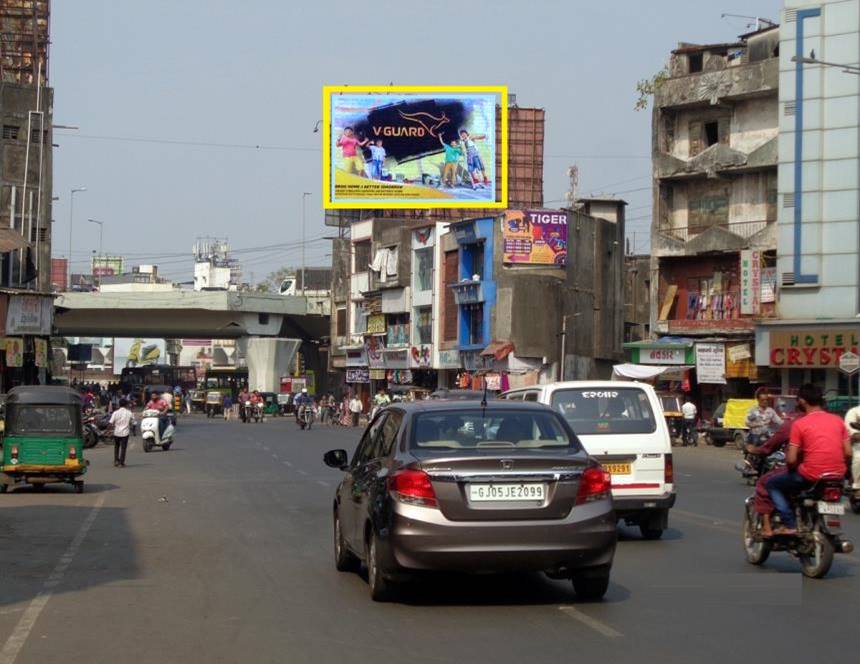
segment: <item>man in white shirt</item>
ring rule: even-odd
[[[114,467],[125,467],[125,461],[128,439],[134,418],[132,413],[128,408],[128,403],[126,399],[119,400],[119,408],[112,413],[109,423],[113,428],[113,432],[115,445],[114,456]]]
[[[853,488],[856,497],[860,497],[860,431],[852,427],[850,424],[860,422],[860,406],[856,406],[847,412],[844,419],[849,434],[851,438],[852,450],[852,459],[851,468],[853,480]]]
[[[352,426],[359,426],[359,417],[363,410],[363,405],[361,401],[357,395],[353,395],[353,396],[349,403],[349,410],[351,414],[352,420]]]
[[[688,396],[681,408],[681,410],[683,417],[683,441],[686,446],[691,439],[691,436],[695,436],[695,429],[697,413],[697,409]]]

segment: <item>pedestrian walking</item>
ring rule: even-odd
[[[363,405],[361,401],[355,394],[349,402],[349,409],[351,416],[352,426],[355,427],[359,426],[359,419],[361,414],[363,410]]]
[[[132,412],[128,408],[128,402],[124,399],[119,400],[119,408],[112,413],[109,422],[113,429],[115,447],[114,452],[114,467],[125,467],[125,462],[128,440],[134,419]]]
[[[232,414],[232,409],[233,403],[231,395],[227,394],[229,395],[225,395],[223,402],[223,415],[225,421],[230,421]]]
[[[349,408],[349,399],[345,394],[342,399],[341,403],[339,407],[339,422],[341,426],[351,426],[351,414]]]

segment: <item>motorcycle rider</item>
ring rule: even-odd
[[[792,423],[786,458],[787,472],[771,477],[766,484],[768,492],[782,520],[782,527],[773,531],[774,535],[793,535],[797,533],[795,515],[791,497],[826,476],[844,477],[846,470],[846,460],[851,458],[850,439],[842,419],[825,411],[822,389],[812,384],[803,384],[797,394],[797,405],[804,410],[806,416]]]
[[[683,418],[683,426],[682,430],[683,444],[686,446],[693,436],[695,436],[696,427],[697,409],[689,394],[685,399],[685,403],[682,405],[681,410]]]
[[[153,392],[145,407],[146,410],[155,410],[159,412],[159,439],[163,436],[168,424],[169,418],[167,413],[168,409],[168,405],[157,392]]]
[[[850,426],[854,423],[860,422],[860,405],[848,410],[845,416],[845,424],[851,439],[853,453],[851,465],[852,477],[853,482],[852,487],[855,499],[860,499],[860,432]]]
[[[301,393],[297,395],[294,402],[295,406],[296,419],[298,422],[302,406],[313,408],[314,402],[313,398],[309,394],[307,388],[302,388]]]
[[[771,478],[789,471],[784,465],[774,468],[761,476],[756,480],[754,505],[756,512],[762,516],[762,537],[769,538],[773,536],[773,532],[771,524],[771,516],[775,508],[767,489],[767,483]],[[786,413],[782,426],[766,441],[762,445],[746,444],[745,449],[748,454],[766,457],[782,449],[788,444],[791,428],[794,422],[805,415],[798,402],[795,413]]]
[[[238,396],[238,402],[241,419],[244,423],[247,420],[248,414],[246,411],[246,403],[249,401],[250,397],[246,386],[243,386]]]

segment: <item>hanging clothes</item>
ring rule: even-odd
[[[501,374],[500,387],[501,391],[506,391],[510,389],[509,375],[506,371]]]
[[[387,281],[389,260],[391,252],[388,248],[381,248],[376,251],[373,261],[369,266],[370,270],[379,274],[379,282],[384,283]],[[394,263],[396,266],[396,259]]]

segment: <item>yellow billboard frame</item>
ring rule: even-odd
[[[468,209],[507,209],[508,203],[508,86],[340,86],[323,86],[322,122],[323,132],[323,179],[322,188],[324,209],[436,209],[445,208]],[[331,200],[332,163],[331,156],[331,95],[340,93],[361,94],[459,94],[474,93],[495,94],[500,96],[500,152],[501,164],[500,201],[490,203],[483,201],[436,201],[394,202],[382,204],[378,202],[362,202],[336,203]]]

